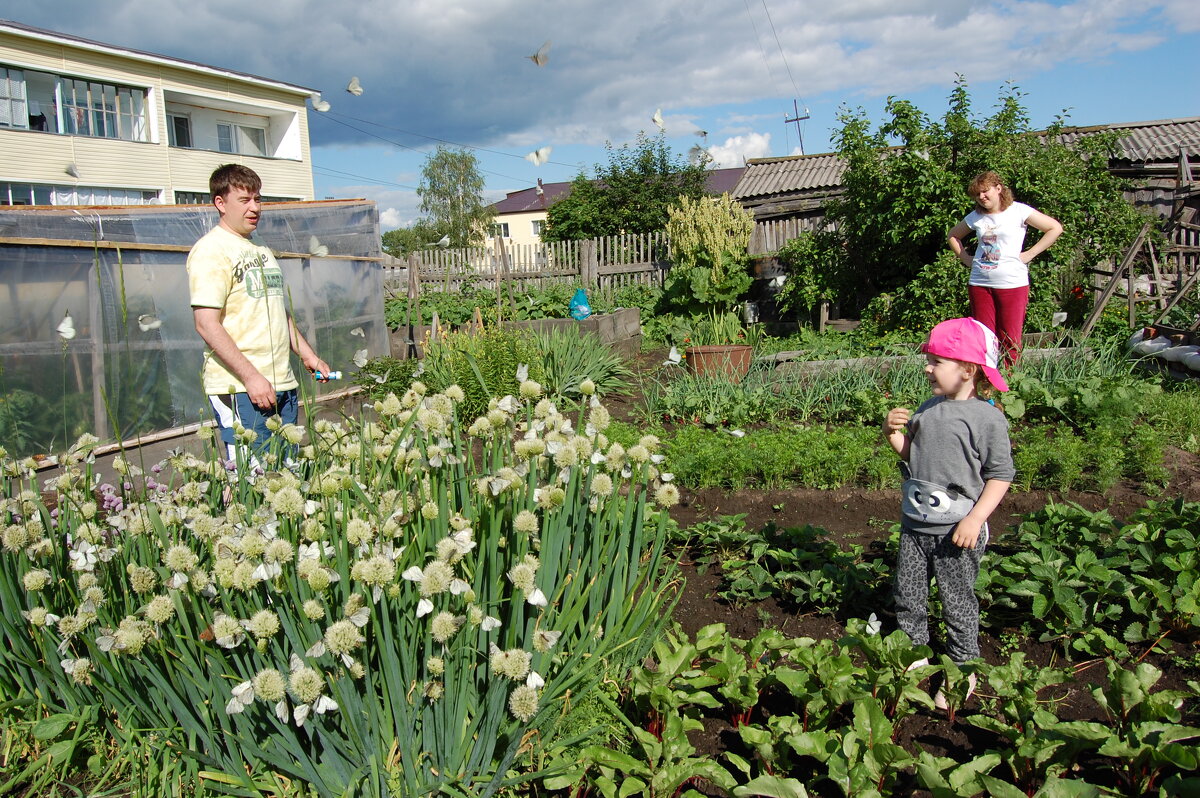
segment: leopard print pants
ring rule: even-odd
[[[914,645],[927,645],[930,639],[928,619],[929,591],[931,572],[937,583],[947,630],[947,654],[956,662],[960,663],[980,656],[978,641],[979,607],[974,588],[981,561],[989,539],[986,523],[973,550],[961,548],[952,542],[952,534],[930,535],[903,530],[901,535],[893,595],[899,627],[909,635]]]

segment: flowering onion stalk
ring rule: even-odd
[[[4,459],[0,506],[0,631],[9,644],[0,654],[0,688],[6,698],[38,696],[51,710],[103,703],[116,736],[154,729],[210,777],[255,792],[277,775],[310,784],[319,794],[418,795],[440,787],[485,796],[514,781],[515,756],[531,728],[543,731],[596,683],[602,669],[643,658],[669,615],[674,570],[663,555],[665,508],[679,499],[677,488],[660,478],[656,439],[649,435],[627,451],[604,437],[609,415],[594,396],[577,418],[563,416],[528,379],[518,395],[493,399],[485,416],[460,422],[455,413],[461,390],[429,395],[419,382],[402,396],[389,395],[359,418],[280,427],[261,462],[223,463],[210,437],[194,446],[147,470],[132,455],[115,458],[112,474],[97,474],[91,435],[62,455],[60,475],[37,487],[32,463]]]

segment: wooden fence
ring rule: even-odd
[[[552,242],[534,245],[515,245],[500,243],[494,246],[452,250],[431,249],[411,254],[406,261],[386,258],[382,268],[385,290],[393,294],[417,295],[422,290],[459,291],[464,284],[472,283],[480,287],[494,287],[499,283],[523,289],[536,288],[550,282],[570,281],[607,289],[638,283],[661,286],[672,255],[665,232],[625,235],[578,241]]]

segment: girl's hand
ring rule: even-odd
[[[885,418],[883,425],[883,432],[885,436],[889,436],[897,432],[905,432],[911,414],[909,409],[901,407],[891,409]]]
[[[984,522],[976,519],[969,515],[957,524],[953,532],[952,541],[956,546],[966,549],[973,549],[977,545],[981,531]]]

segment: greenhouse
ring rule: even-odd
[[[204,346],[193,325],[185,263],[190,246],[218,222],[212,206],[132,206],[95,208],[5,208],[0,211],[0,440],[12,456],[58,452],[84,432],[93,432],[103,440],[122,441],[176,429],[207,419],[208,406],[199,382]],[[336,370],[353,370],[354,353],[365,348],[371,357],[387,353],[387,332],[384,324],[378,217],[372,201],[275,202],[266,206],[256,236],[273,249],[283,269],[292,317],[317,351]],[[303,396],[319,396],[339,391],[339,383],[320,384],[301,376]],[[299,376],[305,372],[296,358],[292,365]]]

